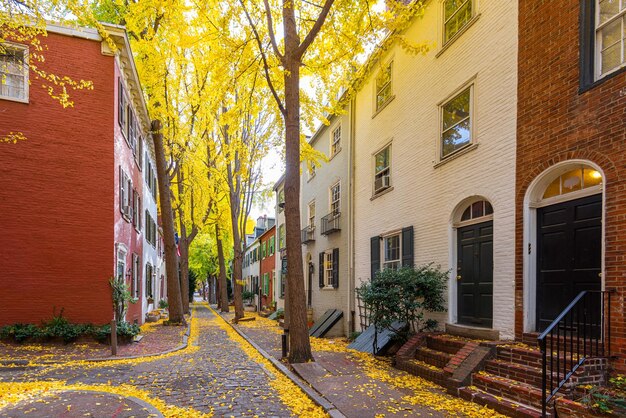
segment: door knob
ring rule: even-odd
[[[457,280],[461,280],[462,278],[462,276],[461,275],[457,275],[456,278]]]

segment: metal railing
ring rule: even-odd
[[[587,358],[610,356],[610,326],[604,326],[610,323],[611,301],[610,296],[615,290],[597,291],[581,291],[576,297],[541,334],[538,338],[538,344],[540,348],[542,357],[542,417],[546,416],[548,404]]]
[[[340,227],[339,223],[340,219],[340,212],[333,212],[321,218],[321,231],[322,235],[328,235],[336,231],[340,231]]]
[[[307,226],[301,230],[301,240],[302,244],[306,244],[306,243],[315,241],[315,226],[313,225],[309,225]]]

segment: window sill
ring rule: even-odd
[[[583,86],[579,88],[579,94],[582,94],[600,85],[616,76],[626,72],[626,66],[615,70],[602,76],[596,80],[592,83]]]
[[[456,151],[452,154],[439,161],[439,162],[433,165],[433,168],[437,168],[451,161],[456,159],[461,156],[466,154],[478,148],[479,143],[474,143],[466,146]]]
[[[336,290],[338,289],[334,287],[329,285],[327,285],[323,287],[320,287],[320,290],[323,291],[331,291]]]
[[[382,104],[375,112],[372,116],[371,118],[373,119],[374,118],[383,110],[394,100],[396,96],[395,95],[391,95],[389,99]]]
[[[315,174],[311,175],[309,175],[307,181],[307,183],[311,181],[315,178]]]
[[[342,148],[339,148],[335,153],[330,156],[329,161],[329,163],[333,159],[341,152]]]
[[[377,198],[382,196],[394,190],[394,188],[392,185],[384,190],[373,195],[370,199],[370,201],[372,201]]]
[[[0,99],[3,100],[21,103],[28,104],[29,104],[29,98],[21,99],[9,96],[6,96],[0,95]]]
[[[478,13],[466,23],[464,27],[458,31],[455,35],[444,44],[442,46],[435,56],[437,59],[441,55],[459,38],[480,18],[481,14]]]

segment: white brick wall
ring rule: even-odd
[[[456,268],[456,234],[452,224],[453,212],[464,199],[481,196],[489,200],[494,208],[494,280],[493,297],[494,303],[493,328],[501,331],[501,338],[512,338],[514,325],[514,212],[517,61],[517,2],[480,1],[479,18],[452,44],[438,56],[439,48],[434,48],[425,56],[410,56],[397,46],[392,47],[382,61],[393,60],[393,93],[395,97],[380,113],[374,116],[374,77],[377,65],[356,96],[355,111],[355,243],[355,285],[370,278],[370,237],[413,224],[415,232],[415,264],[434,262],[444,269]],[[472,79],[474,84],[473,136],[478,147],[438,167],[439,127],[439,104]],[[391,175],[394,190],[373,200],[373,152],[392,140]],[[440,33],[440,1],[429,2],[424,16],[409,28],[404,36],[413,41],[435,40],[436,33]],[[455,322],[456,288],[452,279],[449,283],[450,310],[439,320]]]
[[[349,225],[351,208],[350,203],[350,113],[346,108],[344,114],[331,118],[329,126],[324,126],[318,130],[312,139],[311,146],[329,157],[329,162],[321,162],[321,166],[317,167],[315,176],[309,179],[306,165],[302,165],[300,211],[301,209],[302,229],[308,224],[308,203],[315,199],[315,241],[307,244],[303,245],[303,264],[305,279],[305,287],[308,292],[308,256],[314,265],[314,272],[311,282],[313,319],[317,320],[329,309],[343,310],[344,318],[334,326],[327,336],[348,335],[348,320],[350,313],[349,303],[350,273],[349,241],[350,235]],[[339,285],[337,289],[319,287],[319,253],[339,247]],[[341,230],[325,236],[321,234],[321,218],[331,213],[330,204],[330,187],[340,181],[340,210],[341,214],[339,223]],[[341,126],[341,149],[331,160],[331,134],[339,126]]]

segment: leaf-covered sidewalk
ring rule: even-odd
[[[389,358],[376,357],[347,348],[348,341],[340,339],[312,338],[311,342],[316,362],[298,365],[294,368],[305,381],[332,403],[347,417],[363,418],[431,416],[502,417],[498,413],[488,408],[448,395],[443,388],[435,384],[393,368]],[[277,322],[257,316],[254,321],[242,322],[237,326],[245,335],[277,359],[280,358],[280,335],[282,331]],[[234,314],[222,314],[227,319],[231,319]]]

